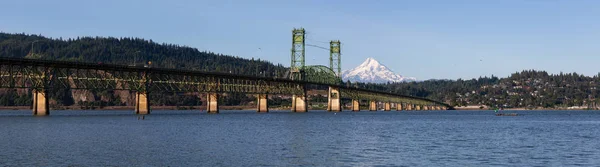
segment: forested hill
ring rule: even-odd
[[[549,74],[544,71],[526,70],[525,71],[517,72],[506,78],[490,77],[483,77],[475,79],[463,80],[432,80],[420,82],[377,84],[372,84],[350,83],[353,85],[366,88],[392,92],[428,98],[443,101],[455,106],[468,106],[466,105],[512,108],[535,108],[539,107],[550,108],[563,108],[575,106],[586,106],[600,103],[600,74],[591,77],[575,73],[571,73]]]
[[[74,39],[52,39],[37,35],[18,34],[0,33],[0,56],[5,57],[31,58],[42,59],[72,61],[96,63],[131,65],[134,64],[141,65],[151,60],[153,67],[168,68],[175,68],[191,70],[213,71],[249,75],[259,75],[262,71],[263,75],[270,76],[277,75],[282,76],[286,69],[281,65],[275,65],[269,62],[260,60],[251,60],[204,51],[200,51],[194,48],[170,44],[159,44],[150,40],[138,38],[89,37],[85,37]]]

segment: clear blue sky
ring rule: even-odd
[[[416,77],[421,80],[434,78],[441,79],[471,78],[488,75],[507,76],[513,72],[528,69],[546,70],[552,73],[567,72],[576,72],[588,75],[596,75],[600,70],[600,0],[441,0],[437,1],[427,0],[412,1],[404,0],[298,0],[294,1],[280,0],[218,0],[212,1],[190,0],[22,0],[3,0],[0,12],[0,31],[14,33],[22,32],[62,38],[81,36],[140,37],[156,41],[190,46],[203,50],[248,58],[259,58],[290,66],[291,30],[295,27],[304,27],[308,32],[308,43],[327,47],[326,40],[339,39],[342,43],[342,70],[353,68],[369,57],[375,58],[401,75]],[[317,48],[307,48],[307,64],[328,64],[328,52]]]

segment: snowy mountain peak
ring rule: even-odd
[[[355,68],[350,70],[344,71],[342,74],[344,80],[349,80],[353,82],[365,82],[378,83],[395,82],[416,81],[416,79],[411,77],[405,77],[396,74],[390,69],[373,58],[369,57],[362,64]]]
[[[371,57],[367,58],[360,66],[369,66],[374,67],[382,65],[378,62],[378,61]]]

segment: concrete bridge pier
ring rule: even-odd
[[[36,116],[44,116],[49,115],[49,108],[47,95],[47,91],[45,90],[39,91],[34,89],[32,93],[33,97],[33,107],[32,105],[33,115]]]
[[[265,113],[269,111],[268,108],[268,95],[266,94],[260,94],[258,95],[257,96],[257,112],[261,113]]]
[[[329,87],[328,100],[328,102],[327,111],[336,112],[340,112],[342,111],[340,99],[340,93],[339,88],[333,87]]]
[[[422,107],[420,106],[422,105],[416,105],[416,109],[414,110],[420,111]]]
[[[413,104],[406,104],[406,110],[413,110]]]
[[[377,110],[377,106],[376,101],[372,101],[374,100],[370,101],[369,107],[369,111],[376,111]]]
[[[293,95],[292,100],[292,109],[291,107],[292,112],[307,112],[307,106],[308,106],[306,102],[306,95]]]
[[[352,102],[352,111],[356,112],[360,111],[360,105],[359,100],[357,100],[353,99]]]
[[[384,111],[391,111],[391,103],[389,102],[385,102],[384,105]]]
[[[404,109],[401,107],[403,107],[402,103],[397,103],[396,106],[396,111],[400,111]]]
[[[218,94],[216,93],[208,93],[207,96],[207,108],[206,106],[207,113],[214,114],[219,113],[218,96]]]
[[[145,114],[150,114],[150,107],[149,103],[148,94],[147,92],[136,92],[135,112],[136,114],[147,115]]]

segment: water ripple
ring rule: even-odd
[[[253,112],[225,111],[217,115],[200,114],[194,111],[157,111],[143,120],[137,120],[136,116],[128,111],[56,111],[49,117],[31,117],[29,111],[0,111],[0,118],[0,166],[595,166],[600,165],[600,142],[597,142],[600,131],[600,116],[598,112],[546,111],[520,111],[527,117],[511,118],[500,118],[487,111],[403,112],[378,113],[364,112],[344,112],[334,115],[326,112],[296,113],[277,111],[267,114],[257,114]]]

